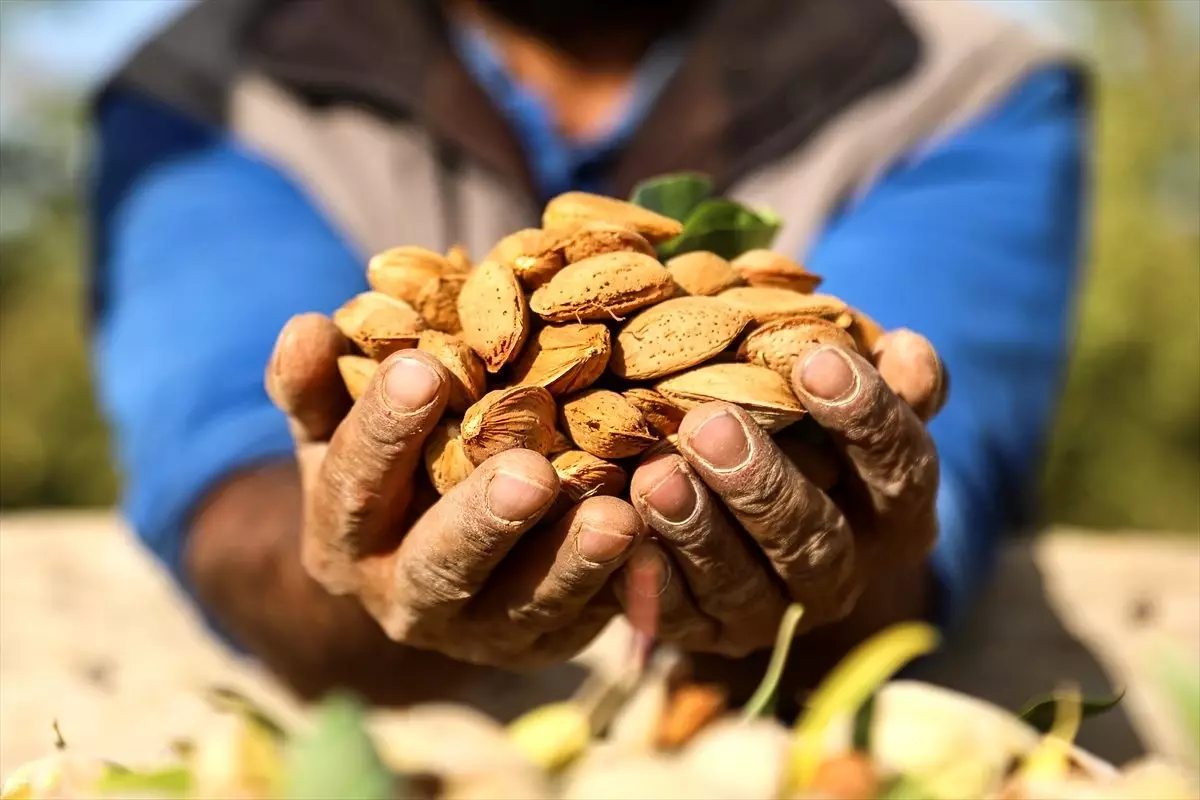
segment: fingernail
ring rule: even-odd
[[[507,521],[514,522],[524,521],[546,506],[555,493],[553,488],[501,470],[492,477],[487,494],[487,505],[492,514]]]
[[[576,546],[579,553],[582,557],[594,563],[603,563],[611,561],[624,553],[634,541],[632,537],[623,535],[601,528],[593,522],[585,522],[576,537]]]
[[[800,372],[800,382],[803,389],[815,398],[829,402],[837,402],[846,399],[856,387],[857,379],[855,371],[847,356],[836,348],[827,346],[819,349],[810,354],[804,362]]]
[[[681,471],[679,461],[675,458],[666,458],[647,464],[642,469],[652,473],[645,481],[651,488],[641,496],[656,514],[671,522],[682,522],[692,515],[696,502],[696,497],[692,484]]]
[[[688,441],[689,447],[697,456],[711,467],[720,470],[731,470],[746,462],[749,452],[749,446],[746,434],[741,422],[726,411],[721,411],[704,421],[696,431],[691,434]]]
[[[431,368],[417,359],[403,358],[391,364],[385,377],[385,393],[388,401],[396,409],[405,412],[411,412],[425,407],[435,399],[440,386],[440,378]]]
[[[661,595],[666,589],[671,577],[670,565],[655,546],[647,545],[638,548],[631,556],[627,566],[628,571],[627,586],[635,593],[648,597],[656,597]]]

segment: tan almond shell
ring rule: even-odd
[[[686,412],[673,404],[655,390],[642,387],[636,387],[625,390],[621,394],[628,402],[641,412],[651,429],[660,436],[668,436],[676,433]]]
[[[575,449],[575,445],[560,429],[556,428],[553,440],[547,455],[552,456],[570,450]]]
[[[484,260],[499,262],[510,268],[523,285],[532,289],[542,285],[565,265],[561,252],[561,236],[535,228],[527,228],[507,235],[496,244]]]
[[[460,422],[452,419],[443,419],[434,429],[426,442],[423,453],[425,467],[432,484],[439,495],[444,495],[471,474],[475,467],[467,455],[460,434]]]
[[[482,397],[487,390],[485,368],[477,354],[463,341],[452,335],[433,330],[426,330],[421,333],[417,348],[432,355],[447,369],[451,377],[446,407],[460,414]]]
[[[594,256],[564,267],[548,282],[534,291],[529,302],[534,313],[551,322],[607,321],[620,318],[624,315],[671,297],[675,291],[675,285],[668,271],[653,257],[638,252],[614,252]]]
[[[678,433],[673,433],[665,436],[645,451],[642,455],[643,462],[659,456],[670,455],[681,455],[678,448],[679,438]]]
[[[749,285],[784,288],[807,294],[812,293],[823,281],[822,277],[810,272],[798,263],[783,255],[766,249],[755,249],[743,253],[733,260],[732,265]]]
[[[569,324],[545,326],[530,339],[512,369],[512,383],[520,385],[537,385],[545,387],[553,395],[558,396],[583,390],[595,382],[604,372],[611,354],[611,335],[603,324]]]
[[[361,351],[371,358],[381,360],[397,350],[415,347],[421,331],[427,327],[420,315],[406,302],[375,291],[369,291],[358,294],[334,312],[333,321],[340,331],[357,345]]]
[[[604,459],[618,459],[637,455],[654,443],[657,439],[638,410],[617,392],[600,389],[592,389],[564,400],[560,414],[563,426],[578,448]]]
[[[512,270],[500,262],[484,260],[468,277],[459,294],[457,307],[463,326],[460,336],[482,359],[487,371],[494,373],[518,356],[528,334],[530,322],[528,306],[520,285]]]
[[[623,200],[583,192],[573,191],[555,196],[545,207],[542,218],[543,228],[552,228],[576,222],[596,221],[622,225],[638,232],[652,244],[657,244],[680,235],[684,226],[678,221]]]
[[[337,366],[347,391],[353,400],[358,400],[365,391],[380,363],[369,357],[354,355],[342,355],[337,358]]]
[[[796,360],[804,353],[819,345],[836,345],[852,351],[857,349],[854,339],[846,330],[827,320],[817,317],[792,317],[765,324],[748,334],[739,347],[737,353],[737,360],[770,368],[789,381]]]
[[[460,433],[466,453],[476,466],[493,455],[514,448],[529,449],[546,456],[555,441],[556,410],[553,398],[544,388],[537,386],[518,386],[489,392],[465,412],[460,428]]]
[[[630,380],[644,380],[662,377],[704,362],[730,345],[742,332],[751,321],[749,313],[712,297],[685,296],[666,300],[640,312],[622,327],[615,341],[609,368],[615,375]]]
[[[561,488],[572,503],[578,503],[590,496],[618,496],[627,486],[627,476],[624,470],[618,465],[595,456],[582,450],[572,449],[554,455],[551,459],[551,464],[555,469],[560,479]]]
[[[884,335],[886,331],[879,323],[859,309],[854,308],[850,310],[851,323],[847,331],[853,338],[860,353],[869,359],[873,356],[877,340]]]
[[[717,295],[721,300],[748,311],[759,324],[794,316],[815,316],[830,320],[844,327],[850,324],[849,308],[843,301],[831,295],[819,294],[804,294],[783,288],[745,286],[727,290]]]
[[[449,248],[445,256],[447,263],[452,271],[465,274],[471,271],[474,265],[467,249],[463,244],[455,244]]]
[[[656,257],[656,251],[649,241],[635,230],[619,224],[597,221],[587,221],[574,227],[572,232],[560,246],[566,263],[570,264],[604,253],[628,251],[639,252],[651,257]]]
[[[694,251],[671,258],[664,264],[678,285],[686,294],[700,296],[715,296],[728,289],[743,285],[745,282],[741,276],[727,260],[716,254],[708,251]]]
[[[778,431],[802,418],[806,412],[794,395],[788,382],[774,371],[762,366],[742,363],[720,363],[700,366],[661,381],[654,387],[671,402],[687,410],[712,401],[724,401],[743,407],[760,426],[770,432]]]
[[[406,302],[418,312],[430,327],[443,332],[456,333],[460,328],[457,306],[457,298],[467,274],[456,268],[442,255],[420,247],[406,246],[392,248],[376,255],[369,262],[367,272],[368,282],[374,290]]]

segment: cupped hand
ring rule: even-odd
[[[336,358],[347,352],[347,342],[328,318],[308,313],[291,319],[281,334],[267,372],[268,392],[289,418],[304,486],[305,508],[301,558],[307,571],[331,593],[355,595],[393,640],[473,663],[523,668],[563,660],[583,648],[620,609],[609,580],[642,536],[643,524],[631,505],[612,497],[591,497],[554,520],[548,516],[560,492],[557,474],[546,459],[532,451],[514,450],[494,455],[445,496],[438,499],[421,470],[423,443],[444,412],[449,376],[429,354],[414,350],[396,352],[381,364],[359,401],[351,404],[337,371]]]
[[[920,565],[937,538],[938,455],[924,424],[944,404],[947,382],[939,359],[927,339],[903,329],[881,337],[871,360],[837,346],[816,347],[798,359],[791,378],[795,392],[812,417],[796,427],[820,436],[797,436],[794,430],[772,439],[740,407],[712,402],[689,412],[680,426],[678,452],[648,459],[634,474],[630,488],[634,504],[656,536],[639,545],[631,564],[656,566],[661,580],[647,591],[657,592],[657,636],[689,650],[737,656],[771,646],[783,612],[792,600],[803,604],[802,632],[844,619],[862,592],[888,576]],[[630,594],[625,605],[647,600]]]

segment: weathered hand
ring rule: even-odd
[[[382,363],[360,400],[351,406],[337,371],[336,358],[347,351],[346,341],[328,318],[310,313],[292,319],[283,330],[268,369],[267,385],[274,402],[289,415],[306,498],[302,559],[307,571],[333,594],[354,594],[393,640],[474,663],[509,666],[532,666],[567,658],[587,644],[619,608],[608,581],[641,536],[643,524],[631,505],[612,497],[589,498],[557,520],[546,517],[560,491],[557,475],[546,459],[528,450],[506,451],[488,460],[444,497],[437,498],[420,468],[424,440],[443,414],[449,380],[440,364],[426,353],[413,350],[395,353]]]
[[[679,431],[679,453],[651,458],[634,473],[631,488],[633,502],[657,537],[640,545],[634,559],[658,559],[666,581],[660,583],[658,636],[690,650],[739,655],[770,646],[783,611],[792,599],[805,605],[802,631],[845,618],[863,590],[893,571],[910,569],[927,555],[937,536],[935,501],[939,479],[936,449],[923,424],[944,403],[946,382],[939,359],[925,338],[901,329],[880,339],[872,363],[857,354],[831,346],[817,348],[799,358],[791,379],[796,393],[830,441],[833,450],[824,452],[803,439],[781,446],[755,424],[743,409],[713,402],[689,412]]]

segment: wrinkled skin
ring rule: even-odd
[[[844,618],[864,586],[902,565],[920,563],[936,538],[937,458],[921,419],[933,415],[944,400],[946,381],[930,344],[910,331],[895,331],[880,340],[872,363],[855,354],[825,350],[799,361],[792,383],[815,420],[828,431],[841,463],[841,479],[826,495],[739,409],[715,402],[691,411],[680,429],[680,453],[649,459],[632,478],[632,504],[610,497],[589,498],[557,519],[550,518],[560,488],[548,460],[530,451],[506,451],[486,461],[445,497],[436,497],[423,474],[421,447],[446,407],[447,376],[436,360],[419,351],[400,351],[384,361],[361,399],[350,408],[334,363],[347,344],[328,318],[311,313],[293,318],[281,333],[266,378],[274,402],[290,416],[305,497],[302,561],[308,573],[333,594],[355,596],[394,641],[476,664],[529,667],[560,661],[581,650],[620,609],[630,560],[659,565],[659,638],[695,650],[736,656],[770,646],[781,614],[790,598],[805,603],[807,629]]]

